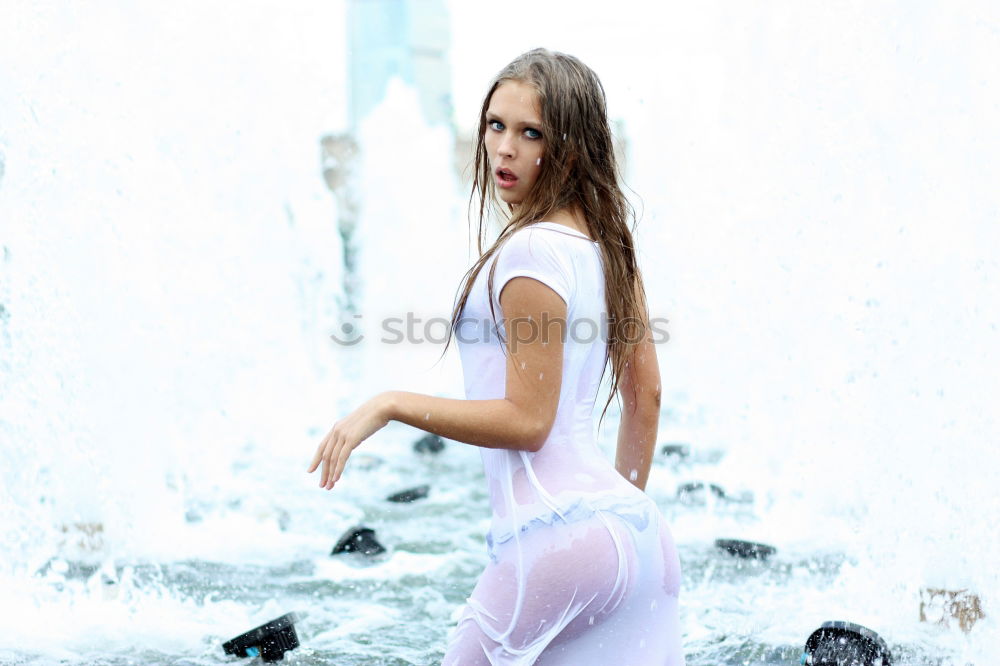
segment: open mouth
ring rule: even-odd
[[[517,177],[512,173],[506,170],[498,170],[497,175],[498,179],[506,183],[512,183],[517,181]]]

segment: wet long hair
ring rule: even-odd
[[[482,103],[476,144],[473,187],[469,203],[470,211],[478,199],[478,259],[462,279],[461,294],[454,308],[445,347],[446,351],[478,273],[513,233],[564,208],[578,207],[586,221],[588,235],[599,243],[605,279],[606,305],[609,319],[607,356],[602,379],[610,363],[612,375],[611,391],[601,415],[602,422],[611,400],[617,395],[619,383],[641,338],[636,335],[638,322],[648,323],[648,310],[634,244],[635,211],[619,187],[621,177],[615,157],[603,86],[596,74],[576,57],[538,47],[517,57],[495,76]],[[505,212],[499,207],[495,184],[484,141],[487,126],[486,115],[494,91],[506,80],[530,85],[538,94],[541,111],[541,130],[544,149],[541,169],[531,190],[517,207],[507,206]],[[493,244],[484,251],[489,215],[502,212],[506,223]],[[490,308],[496,323],[493,301],[495,262],[488,275],[487,286]]]

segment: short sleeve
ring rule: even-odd
[[[499,298],[505,284],[515,277],[530,277],[547,285],[561,297],[568,307],[573,296],[575,283],[572,264],[567,248],[560,247],[554,232],[545,234],[545,230],[527,229],[514,233],[498,251],[494,280],[493,303],[499,309]]]

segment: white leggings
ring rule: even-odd
[[[652,509],[639,520],[628,520],[603,509],[578,522],[536,526],[497,547],[497,561],[490,563],[481,575],[448,642],[442,666],[511,666],[515,665],[578,666],[617,664],[632,666],[679,666],[685,663],[681,650],[678,605],[680,564],[670,531],[660,512],[650,503]]]

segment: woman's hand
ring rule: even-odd
[[[320,487],[330,490],[339,479],[349,456],[363,441],[382,428],[391,420],[391,402],[389,393],[382,393],[369,400],[346,417],[336,422],[319,446],[307,473],[313,473],[322,462],[323,467],[321,475]]]

